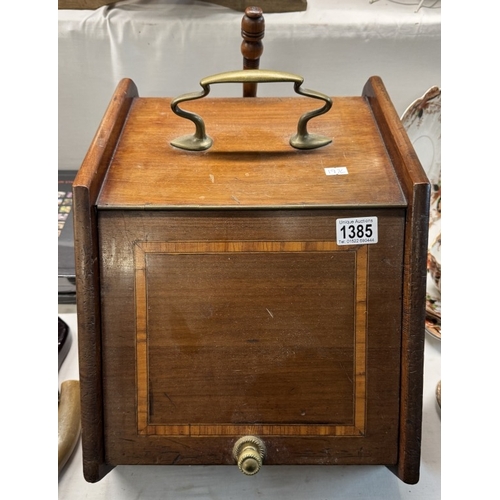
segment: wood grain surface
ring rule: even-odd
[[[255,98],[251,99],[233,98],[208,98],[188,103],[185,107],[201,115],[205,121],[207,132],[215,140],[212,148],[203,152],[190,152],[174,148],[169,142],[176,137],[195,132],[192,123],[175,115],[170,109],[170,100],[165,98],[141,98],[134,100],[98,202],[99,208],[237,208],[355,206],[406,206],[406,201],[369,105],[360,97],[335,98],[331,111],[310,121],[309,131],[333,137],[333,144],[314,150],[296,150],[287,142],[295,132],[300,115],[318,107],[316,100],[304,98]],[[327,176],[324,168],[346,166],[349,175]]]

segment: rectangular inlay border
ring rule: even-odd
[[[198,241],[185,241],[151,242],[140,241],[135,243],[134,249],[135,269],[136,333],[137,418],[138,435],[158,436],[238,436],[248,434],[254,434],[264,436],[361,436],[365,434],[366,414],[366,315],[367,295],[368,245],[345,247],[339,247],[335,242],[327,241]],[[149,382],[147,320],[146,263],[146,254],[202,254],[272,252],[333,252],[331,251],[355,252],[356,262],[355,306],[354,377],[354,425],[318,424],[223,424],[193,423],[170,425],[151,425],[148,418],[149,400],[148,388]]]

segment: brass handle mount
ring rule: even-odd
[[[266,452],[266,448],[264,442],[256,436],[244,436],[236,441],[233,448],[233,455],[241,472],[247,475],[255,475],[261,468]]]
[[[297,127],[297,133],[290,138],[290,145],[297,149],[315,149],[326,145],[332,142],[331,138],[315,134],[308,134],[307,125],[310,119],[328,112],[333,104],[331,98],[319,92],[302,88],[303,77],[294,74],[269,70],[250,69],[221,73],[204,78],[200,82],[203,91],[184,94],[172,100],[171,105],[172,111],[179,116],[192,121],[196,126],[195,134],[182,136],[171,141],[171,145],[185,150],[196,151],[202,151],[210,148],[214,141],[206,134],[204,121],[198,114],[181,109],[178,105],[183,102],[199,99],[209,94],[211,85],[221,83],[247,83],[286,82],[293,83],[295,92],[302,95],[324,101],[324,107],[304,113],[299,119]]]

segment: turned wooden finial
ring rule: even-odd
[[[263,44],[261,40],[264,38],[265,27],[265,23],[261,7],[251,6],[245,9],[245,13],[242,19],[241,26],[241,32],[243,40],[241,46],[241,52],[243,56],[243,69],[259,69],[260,58],[263,52]],[[243,97],[255,97],[257,92],[257,83],[243,83]]]

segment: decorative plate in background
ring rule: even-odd
[[[431,183],[431,195],[429,229],[429,239],[427,265],[426,316],[426,331],[434,337],[441,339],[441,185],[441,91],[439,87],[433,86],[422,97],[414,101],[405,111],[401,119],[418,157]]]

